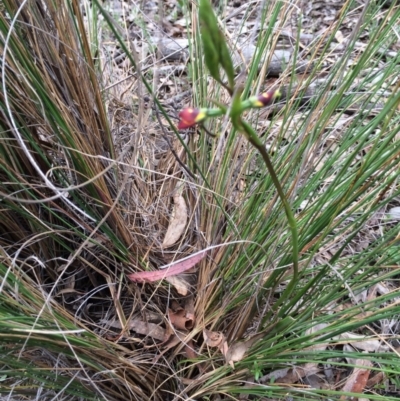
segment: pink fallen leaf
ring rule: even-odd
[[[205,257],[206,251],[203,251],[183,259],[170,264],[162,268],[164,270],[150,271],[140,272],[129,274],[128,277],[132,281],[141,283],[146,282],[152,282],[164,279],[164,278],[180,274],[193,267]]]

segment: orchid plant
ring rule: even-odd
[[[228,116],[234,128],[243,134],[246,138],[258,151],[261,155],[267,168],[284,208],[292,236],[292,248],[293,278],[287,286],[282,300],[292,293],[298,279],[298,234],[296,221],[287,198],[281,186],[265,146],[258,136],[254,128],[242,118],[243,111],[253,108],[261,108],[269,105],[277,98],[281,96],[281,91],[277,90],[271,90],[244,100],[241,97],[242,89],[235,85],[235,74],[232,61],[227,44],[222,33],[218,27],[218,22],[209,0],[200,0],[199,11],[199,18],[201,26],[201,36],[205,63],[213,79],[226,89],[231,97],[231,103],[229,107],[214,101],[216,108],[204,108],[192,107],[184,108],[179,114],[178,130],[183,130],[205,122],[209,118],[224,116]],[[225,73],[228,82],[223,82],[220,72],[221,68]],[[279,301],[273,305],[275,309],[281,305]]]

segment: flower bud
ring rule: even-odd
[[[207,117],[207,109],[190,108],[189,106],[189,108],[185,108],[181,110],[179,114],[179,118],[178,129],[181,130],[189,128],[202,121],[206,119]]]
[[[261,108],[267,106],[272,103],[275,99],[281,96],[281,92],[278,90],[270,90],[259,95],[249,98],[249,101],[254,108]]]

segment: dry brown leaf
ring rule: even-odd
[[[273,378],[275,383],[279,383],[292,384],[297,382],[305,377],[314,375],[320,371],[320,369],[316,363],[307,363],[294,369],[290,368],[280,369],[272,372],[260,378],[259,382],[263,383],[269,381]]]
[[[174,311],[172,309],[168,309],[168,315],[171,323],[175,328],[185,330],[189,330],[193,328],[194,322],[194,316],[190,314],[186,313],[188,312],[182,308],[178,309],[180,310]]]
[[[245,343],[247,342],[240,342],[242,343],[237,343],[228,349],[225,355],[226,362],[233,368],[234,368],[234,362],[237,362],[243,359],[244,356],[250,347],[251,346]]]
[[[215,332],[205,329],[203,331],[203,336],[206,344],[211,347],[217,347],[225,357],[226,353],[227,355],[228,349],[228,345],[226,339],[226,338],[223,334],[219,332]]]
[[[162,356],[169,350],[173,348],[177,345],[181,343],[185,343],[185,352],[188,358],[192,358],[196,357],[194,349],[193,342],[190,338],[190,340],[186,340],[186,338],[188,334],[188,332],[183,332],[175,331],[174,333],[163,346],[166,348],[153,358],[153,363],[156,363],[160,358]]]
[[[184,198],[178,185],[176,189],[176,193],[173,197],[174,205],[170,222],[164,239],[162,244],[162,248],[166,248],[171,246],[175,244],[179,239],[182,235],[185,229],[187,224],[188,214],[186,202]]]
[[[166,340],[165,335],[165,331],[160,325],[152,323],[148,323],[141,321],[136,321],[134,325],[130,324],[130,328],[136,332],[136,333],[145,335],[161,341],[165,341]]]
[[[184,309],[186,310],[187,314],[187,316],[192,318],[194,322],[195,318],[195,311],[194,298],[193,294],[185,299]]]
[[[373,377],[369,378],[367,383],[365,387],[369,388],[373,387],[383,382],[386,378],[385,373],[383,372],[377,372]]]
[[[186,344],[184,350],[185,348],[186,357],[189,359],[195,359],[197,356],[196,351],[195,353],[194,345],[192,340],[188,340]]]
[[[165,347],[165,349],[155,356],[152,361],[153,363],[157,363],[160,358],[169,350],[171,349],[181,342],[181,340],[179,336],[177,335],[179,333],[177,333],[173,335],[172,335],[164,345]]]
[[[371,361],[363,359],[359,359],[355,362],[360,366],[364,366],[365,368],[358,367],[354,369],[350,376],[347,379],[345,384],[341,390],[345,392],[362,393],[363,392],[367,383],[371,370],[370,369],[373,365]],[[350,398],[346,396],[342,396],[339,400],[345,400]]]
[[[236,343],[231,346],[227,350],[224,354],[227,363],[234,369],[234,362],[237,362],[243,359],[243,358],[246,353],[256,341],[265,336],[265,333],[260,333],[244,341]]]
[[[211,347],[218,347],[218,349],[225,340],[226,342],[226,340],[225,336],[221,333],[219,332],[215,332],[205,329],[204,328],[203,333],[204,340],[207,345]]]
[[[271,379],[274,380],[274,384],[276,382],[280,382],[280,379],[282,379],[286,377],[291,369],[289,368],[283,368],[274,371],[266,375],[262,376],[259,380],[260,383],[263,383],[271,381]]]
[[[163,342],[167,340],[169,336],[165,329],[158,324],[146,322],[141,319],[134,318],[129,321],[127,325],[127,329],[134,331],[138,334],[145,335],[157,340],[163,341]],[[111,322],[107,322],[103,321],[103,323],[107,323],[110,326],[115,328],[122,329],[120,321]]]
[[[189,287],[187,282],[178,276],[173,276],[165,278],[165,281],[169,282],[177,291],[180,295],[185,296],[187,295],[189,291]]]

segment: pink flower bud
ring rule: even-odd
[[[202,121],[207,117],[206,112],[204,109],[192,108],[188,107],[190,108],[185,108],[181,110],[179,114],[179,118],[178,129],[180,130],[188,128],[193,126],[198,123]]]
[[[278,90],[271,90],[250,98],[249,101],[251,102],[252,106],[253,107],[257,108],[261,108],[266,106],[272,103],[277,97],[281,96],[281,92]]]

